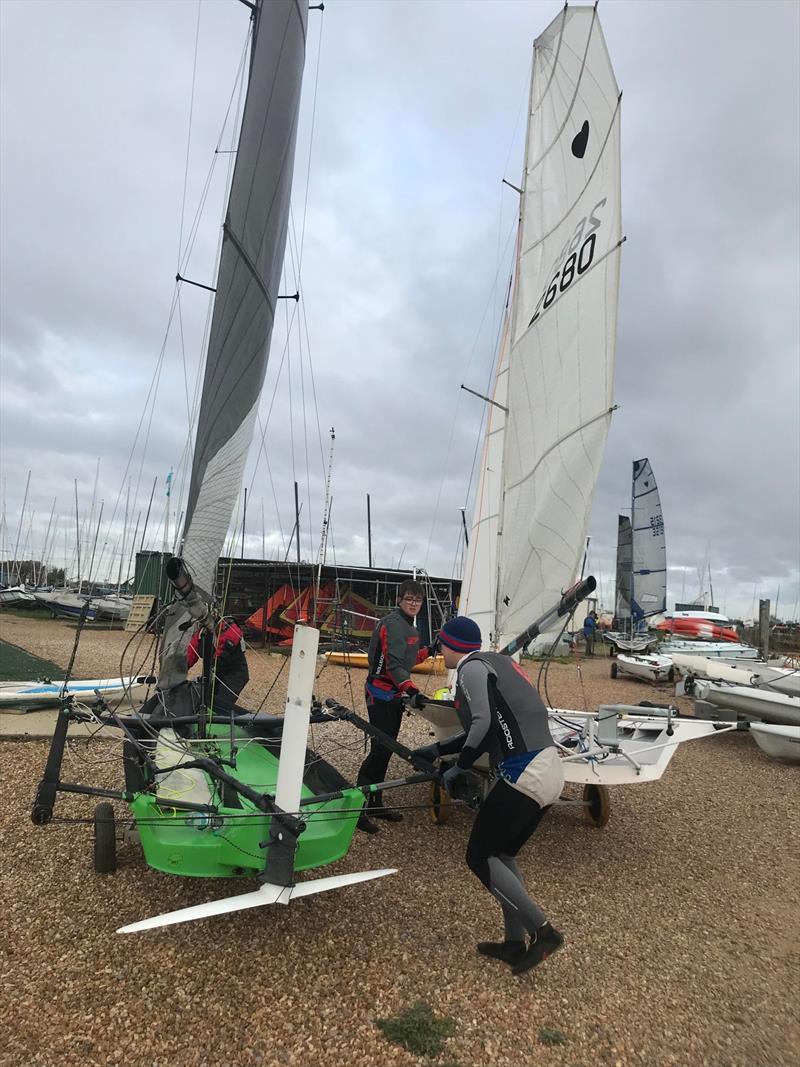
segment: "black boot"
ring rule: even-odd
[[[380,829],[376,823],[371,819],[369,817],[365,809],[360,815],[356,824],[356,828],[361,831],[370,834],[374,834],[380,832]]]
[[[477,944],[477,951],[484,956],[500,960],[512,967],[526,955],[526,945],[524,941],[504,941],[502,942],[482,942]]]
[[[367,808],[368,812],[372,819],[380,819],[391,822],[398,822],[403,820],[403,815],[399,812],[393,809],[384,807],[382,804],[377,806]]]
[[[539,929],[521,958],[513,967],[514,975],[520,975],[537,966],[560,949],[564,943],[564,937],[547,922]]]

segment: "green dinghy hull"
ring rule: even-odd
[[[168,800],[151,792],[137,791],[130,804],[147,864],[158,871],[190,877],[211,878],[251,877],[264,871],[267,843],[273,816],[264,813],[249,799],[205,776],[217,815],[171,807]],[[365,799],[364,792],[347,784],[336,769],[309,750],[302,792],[303,803],[299,814],[306,827],[297,840],[295,870],[323,867],[340,859],[347,854]],[[245,730],[235,729],[232,753],[230,728],[211,725],[207,740],[200,746],[192,746],[200,754],[219,759],[226,771],[251,789],[264,794],[275,795],[278,770],[277,747],[269,740],[256,740]],[[341,790],[340,796],[313,804],[315,795]]]

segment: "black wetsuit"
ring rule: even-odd
[[[464,658],[458,666],[455,706],[463,732],[439,743],[441,755],[459,753],[457,764],[467,770],[483,753],[487,754],[496,779],[476,817],[467,847],[467,865],[499,902],[503,911],[506,941],[521,942],[545,923],[543,911],[527,892],[515,858],[563,787],[563,772],[549,728],[548,712],[539,694],[512,658],[491,652],[475,652]]]
[[[402,693],[417,691],[410,677],[412,666],[428,657],[428,649],[420,646],[419,631],[413,626],[413,619],[396,606],[376,625],[371,638],[368,656],[368,672],[365,688],[365,696],[369,721],[394,739],[398,737],[403,711]],[[385,780],[392,752],[373,739],[367,756],[363,762],[357,776],[357,785],[374,784]],[[378,793],[370,796],[369,807],[381,807],[382,798]]]

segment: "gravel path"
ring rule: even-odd
[[[243,883],[178,879],[147,869],[135,844],[121,846],[119,872],[104,878],[92,873],[90,826],[62,820],[37,829],[27,814],[48,751],[45,742],[0,743],[3,929],[0,938],[2,989],[0,1065],[179,1067],[204,1064],[319,1067],[593,1065],[795,1065],[800,1047],[800,1020],[797,1006],[800,773],[766,758],[745,734],[695,742],[678,751],[662,783],[613,790],[611,820],[604,830],[595,829],[570,809],[555,810],[523,852],[520,863],[532,890],[568,940],[565,950],[534,973],[515,979],[503,965],[476,956],[475,941],[500,933],[499,910],[462,863],[471,816],[459,811],[444,828],[431,825],[422,786],[395,793],[407,817],[374,836],[359,834],[335,872],[397,866],[396,876],[294,903],[125,938],[114,934],[116,926],[161,911],[245,890]],[[581,708],[598,701],[654,699],[651,686],[609,677],[607,659],[553,665],[548,676],[553,704]],[[374,1019],[399,1014],[421,999],[456,1021],[455,1031],[436,1060],[416,1056],[383,1037]],[[58,621],[18,619],[7,613],[0,617],[0,637],[66,665],[75,628]],[[117,741],[73,743],[63,776],[90,784],[119,785]],[[75,673],[87,676],[115,674],[129,634],[95,630],[83,636]],[[362,757],[361,743],[344,725],[316,732],[315,746],[351,775]],[[251,707],[259,704],[286,660],[254,650],[248,654],[252,679],[245,696]],[[362,672],[325,667],[316,691],[361,703]],[[85,798],[60,796],[56,816],[86,818],[95,806]],[[288,667],[284,667],[264,708],[280,710]],[[402,737],[421,744],[427,736],[424,724],[408,719]],[[543,1026],[563,1032],[567,1044],[550,1047],[539,1040]]]

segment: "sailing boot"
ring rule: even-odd
[[[390,822],[398,822],[403,820],[403,814],[393,809],[384,807],[382,804],[377,806],[368,808],[369,815],[373,819],[381,819]]]
[[[366,809],[363,810],[358,819],[356,824],[356,828],[361,831],[370,834],[374,834],[380,832],[380,828],[378,826],[369,816]]]
[[[564,936],[547,922],[539,929],[531,940],[530,944],[521,957],[512,968],[514,975],[520,975],[537,966],[560,949],[564,943]]]
[[[403,815],[394,809],[384,807],[383,803],[382,794],[379,792],[371,795],[367,803],[366,811],[371,819],[381,819],[390,822],[397,822],[402,821]]]
[[[524,941],[505,941],[501,942],[479,942],[476,950],[483,955],[504,962],[513,967],[526,955],[526,945]]]

